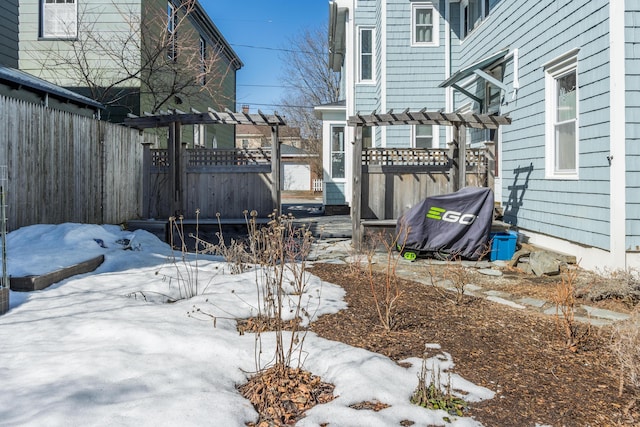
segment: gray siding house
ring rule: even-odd
[[[333,0],[330,4],[330,62],[342,75],[346,106],[342,111],[317,109],[319,117],[326,111],[325,165],[326,199],[350,203],[350,163],[349,142],[354,140],[353,130],[346,126],[346,118],[359,112],[417,109],[508,115],[513,123],[498,130],[497,141],[498,171],[494,191],[505,212],[504,219],[515,227],[531,243],[577,256],[584,268],[621,268],[640,267],[640,32],[640,3],[629,1],[492,0],[428,1],[390,0]],[[395,147],[444,146],[451,138],[450,131],[443,127],[407,127],[373,129],[370,146]],[[468,131],[467,141],[478,147],[495,136],[488,131]],[[344,179],[330,181],[332,163],[342,155],[345,161]]]
[[[18,68],[18,41],[19,9],[19,0],[6,0],[0,3],[0,65],[13,68]]]

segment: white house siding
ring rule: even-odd
[[[509,114],[514,123],[502,128],[502,200],[506,213],[506,220],[524,229],[589,246],[605,249],[609,249],[609,176],[610,170],[607,160],[609,149],[609,100],[608,7],[605,2],[595,0],[575,2],[547,0],[527,3],[524,8],[521,2],[504,0],[496,4],[489,17],[462,41],[458,66],[471,63],[506,47],[519,49],[520,88],[514,101],[509,92],[504,99],[509,102],[501,107],[501,114]],[[545,180],[545,86],[543,64],[578,47],[579,125],[579,180]],[[504,82],[511,87],[513,80],[513,59],[507,59]],[[467,101],[462,96],[456,96],[456,108]]]

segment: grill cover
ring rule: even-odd
[[[493,217],[494,197],[492,190],[488,188],[466,187],[454,193],[429,197],[407,211],[398,219],[396,227],[396,235],[399,248],[422,255],[428,255],[432,253],[445,254],[451,257],[459,257],[467,259],[476,260],[489,250],[488,245]]]

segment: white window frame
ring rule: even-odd
[[[205,37],[200,36],[199,40],[200,60],[200,84],[204,86],[207,82],[207,45]]]
[[[370,84],[374,82],[376,77],[375,72],[375,47],[376,39],[375,28],[368,26],[363,26],[358,28],[358,54],[357,71],[358,83],[368,83]],[[365,54],[362,49],[362,31],[371,31],[371,52],[367,52],[366,54],[371,56],[371,79],[364,79],[362,76],[363,69],[362,68],[362,59]]]
[[[439,26],[440,16],[433,4],[429,2],[425,3],[411,3],[411,47],[439,47]],[[428,42],[420,42],[416,40],[417,14],[417,10],[430,9],[432,16],[432,40]]]
[[[330,169],[329,174],[331,178],[334,182],[338,182],[342,180],[346,180],[346,170],[347,166],[346,161],[346,126],[343,124],[336,124],[330,126],[330,145],[329,149],[330,153],[329,163]],[[343,166],[343,177],[338,177],[334,176],[334,172],[333,167],[334,166],[333,157],[335,153],[342,154]],[[334,150],[333,142],[334,130],[337,128],[342,128],[343,141],[342,142],[342,151]]]
[[[78,19],[77,0],[41,0],[41,11],[40,15],[41,29],[41,38],[66,39],[73,39],[77,38],[78,30]],[[68,23],[60,21],[64,18],[70,19]]]
[[[578,55],[579,49],[575,49],[549,62],[544,65],[545,81],[545,177],[548,179],[579,179],[579,154],[580,150],[579,125],[580,110],[578,61]],[[576,118],[561,123],[566,124],[573,121],[575,128],[575,149],[574,169],[558,169],[556,166],[557,162],[556,141],[556,126],[558,123],[556,119],[557,109],[557,89],[558,79],[574,72],[576,77],[575,99]]]
[[[177,39],[178,35],[177,33],[178,19],[178,9],[172,0],[168,0],[167,5],[167,38],[168,36],[167,44],[168,42],[167,51],[167,58],[173,61],[177,61],[178,51]]]
[[[465,8],[469,10],[469,0],[460,0],[460,27],[461,31],[462,39],[464,39],[472,33],[484,20],[488,15],[488,3],[484,0],[473,0],[480,5],[479,13],[474,22],[469,21],[465,21]]]
[[[193,124],[193,140],[194,148],[204,148],[205,146],[206,129],[204,124]]]
[[[435,125],[431,125],[432,128],[431,143],[429,147],[423,147],[426,148],[439,148],[439,126]],[[418,148],[417,143],[418,136],[417,131],[417,125],[413,125],[411,128],[411,148]]]

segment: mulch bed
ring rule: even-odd
[[[511,308],[479,298],[465,296],[461,304],[456,304],[441,289],[405,280],[397,279],[401,296],[397,303],[394,328],[388,332],[380,326],[366,275],[344,265],[317,264],[309,271],[324,280],[345,288],[348,308],[336,314],[322,316],[310,328],[320,336],[379,353],[398,361],[410,357],[423,357],[426,343],[438,343],[443,351],[452,355],[455,365],[454,371],[466,379],[497,392],[492,400],[471,404],[465,413],[487,426],[533,426],[537,424],[557,426],[593,426],[636,425],[640,420],[637,410],[626,408],[633,397],[628,389],[622,397],[618,397],[618,374],[615,361],[608,347],[610,332],[605,328],[593,328],[575,353],[567,349],[557,321],[554,317]],[[379,276],[378,283],[384,283],[384,276]]]

